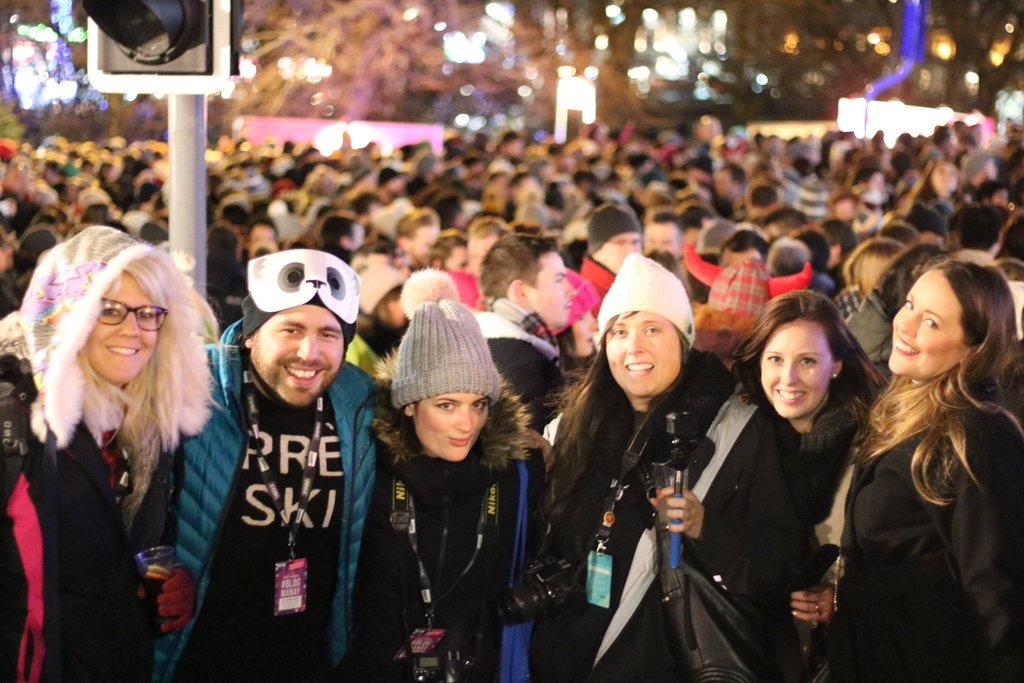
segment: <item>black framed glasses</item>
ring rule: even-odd
[[[134,314],[138,325],[142,330],[153,331],[160,329],[168,313],[167,309],[157,306],[146,305],[148,306],[130,307],[119,301],[107,299],[102,299],[102,307],[98,319],[101,323],[109,325],[120,325],[130,313]]]

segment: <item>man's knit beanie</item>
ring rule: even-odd
[[[635,213],[628,207],[613,203],[605,203],[598,207],[591,216],[587,224],[588,249],[591,254],[598,250],[605,242],[622,233],[642,233],[642,227]]]
[[[397,409],[430,397],[451,393],[466,393],[487,396],[494,403],[500,396],[501,380],[474,315],[459,302],[456,288],[446,273],[433,269],[424,269],[413,274],[402,289],[401,303],[410,323],[397,351],[397,362],[391,390],[391,403]]]

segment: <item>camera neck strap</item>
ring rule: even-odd
[[[647,445],[646,436],[637,450],[637,445],[644,430],[639,429],[634,434],[622,457],[621,469],[618,477],[611,480],[604,506],[600,523],[594,535],[597,553],[604,553],[616,520],[615,515],[615,507],[623,492],[627,476],[640,464],[643,453]]]
[[[488,489],[482,501],[476,528],[476,537],[473,552],[460,574],[448,589],[435,600],[429,575],[420,555],[415,506],[411,492],[403,481],[397,477],[392,477],[391,509],[389,519],[391,525],[394,530],[407,535],[417,566],[420,595],[424,607],[428,628],[433,628],[434,613],[435,605],[452,591],[469,572],[477,561],[484,543],[496,537],[498,528],[499,490],[497,482],[493,483]],[[447,527],[443,531],[441,555],[438,562],[437,573],[440,574],[444,560],[444,546],[447,535]]]
[[[298,531],[305,516],[311,494],[313,480],[316,472],[323,421],[323,395],[317,397],[313,430],[301,479],[299,499],[289,531],[288,540],[289,560],[295,560],[295,547]],[[287,525],[288,521],[279,487],[269,464],[260,450],[260,442],[259,419],[255,393],[257,390],[254,384],[251,370],[247,369],[243,374],[244,384],[244,393],[251,436],[254,440],[254,450],[260,476],[275,507],[280,515],[282,525]]]

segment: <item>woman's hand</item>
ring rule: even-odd
[[[800,621],[815,623],[827,623],[832,617],[834,610],[834,588],[830,584],[822,583],[814,586],[808,590],[791,592],[791,604],[793,617]]]
[[[682,497],[675,497],[673,487],[665,487],[657,490],[656,498],[651,501],[658,511],[659,520],[667,520],[669,530],[675,532],[680,531],[696,541],[701,539],[704,514],[703,506],[694,493],[688,489],[684,489]],[[683,520],[681,525],[673,520]]]
[[[529,447],[541,451],[545,466],[545,474],[549,474],[554,463],[553,452],[552,446],[540,433],[530,428],[526,433],[529,441]]]
[[[195,603],[195,583],[189,572],[182,567],[175,567],[171,577],[163,584],[161,592],[157,598],[158,614],[161,619],[167,619],[160,624],[161,633],[168,633],[184,628],[192,617]]]

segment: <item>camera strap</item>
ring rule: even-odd
[[[295,547],[298,531],[302,523],[310,499],[313,481],[316,472],[323,421],[323,395],[317,397],[313,431],[302,475],[298,504],[294,514],[288,537],[288,546],[289,560],[295,560]],[[256,389],[253,382],[251,371],[247,369],[244,373],[244,391],[249,423],[254,441],[254,449],[259,473],[270,497],[281,518],[282,525],[287,524],[287,515],[283,505],[281,493],[269,464],[260,450],[260,433],[258,425],[258,412],[255,395]]]
[[[389,520],[392,527],[395,531],[406,534],[416,560],[421,599],[424,606],[428,630],[433,628],[434,613],[435,605],[452,591],[475,564],[485,541],[496,536],[498,527],[499,494],[497,481],[490,486],[481,502],[481,508],[476,527],[476,538],[473,553],[458,577],[446,591],[435,600],[429,575],[421,558],[418,548],[418,533],[416,523],[416,512],[413,498],[405,483],[397,477],[392,477],[391,510]],[[437,568],[440,574],[442,559]]]
[[[6,509],[8,501],[21,475],[25,460],[29,452],[28,440],[30,433],[30,406],[37,395],[30,367],[27,361],[21,360],[12,355],[5,355],[0,360],[0,457],[2,461],[0,465],[0,509]]]
[[[605,552],[615,521],[615,507],[625,487],[625,479],[640,463],[644,451],[649,440],[645,437],[640,447],[636,449],[637,443],[644,430],[636,430],[627,448],[624,452],[619,476],[611,480],[608,493],[605,502],[600,523],[593,538],[596,544],[596,551],[600,554]]]

